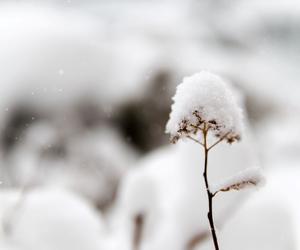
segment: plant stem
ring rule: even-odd
[[[214,195],[210,192],[208,182],[207,172],[208,158],[208,153],[209,149],[207,145],[207,137],[208,129],[204,128],[203,132],[204,144],[203,142],[204,147],[205,159],[204,164],[204,168],[203,177],[204,177],[207,194],[208,199],[209,211],[207,215],[209,221],[210,227],[211,232],[215,249],[215,250],[219,250],[218,242],[214,224],[213,215],[213,199]]]
[[[143,214],[138,214],[134,219],[134,225],[133,242],[133,250],[139,250],[140,248],[141,243],[142,239],[143,230],[144,224],[144,219],[145,219]]]

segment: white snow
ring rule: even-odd
[[[77,195],[63,189],[51,188],[40,188],[38,189],[29,190],[21,195],[15,192],[2,190],[0,194],[1,205],[2,207],[0,216],[5,219],[5,226],[9,225],[9,231],[2,232],[2,238],[0,244],[3,242],[9,246],[15,246],[21,249],[42,250],[80,250],[84,249],[89,250],[97,250],[102,249],[102,242],[105,235],[104,225],[101,214],[95,210],[83,199]]]
[[[98,104],[108,106],[108,113],[113,113],[116,106],[130,100],[142,98],[147,93],[148,85],[160,70],[165,70],[175,84],[185,75],[190,75],[204,68],[220,73],[244,89],[253,112],[261,117],[255,119],[256,135],[260,145],[248,144],[246,134],[242,133],[243,141],[231,147],[221,144],[209,153],[209,183],[217,183],[228,176],[235,176],[216,185],[211,190],[225,189],[239,180],[248,180],[249,175],[235,173],[257,164],[253,151],[258,151],[270,176],[267,180],[267,187],[258,192],[235,214],[241,202],[253,189],[242,192],[229,192],[224,195],[218,195],[214,202],[217,228],[222,250],[230,249],[257,250],[300,250],[299,183],[300,122],[299,117],[299,57],[297,52],[299,45],[299,17],[300,4],[295,0],[263,1],[259,0],[221,1],[126,1],[44,1],[52,5],[30,0],[25,3],[2,1],[0,11],[0,67],[1,92],[0,109],[0,128],[5,125],[16,105],[27,103],[42,113],[50,111],[53,116],[64,116],[81,98],[90,97]],[[57,187],[67,187],[89,198],[90,202],[99,204],[110,197],[110,180],[124,178],[120,188],[116,214],[108,210],[114,225],[104,248],[99,242],[102,238],[100,213],[92,210],[87,202],[66,191],[42,190],[28,193],[15,224],[13,237],[9,238],[1,227],[0,236],[0,250],[67,250],[72,249],[131,250],[132,218],[140,213],[148,214],[141,250],[183,250],[189,238],[208,229],[206,198],[202,177],[203,157],[198,144],[180,142],[175,146],[169,146],[143,158],[137,169],[131,169],[128,176],[124,175],[135,155],[119,135],[113,135],[104,127],[87,133],[69,128],[73,121],[68,114],[63,125],[73,138],[66,147],[71,157],[58,161],[48,157],[40,159],[41,150],[56,142],[57,129],[47,122],[30,128],[26,137],[16,137],[19,144],[6,162],[4,152],[0,151],[1,165],[0,174],[3,188],[9,185],[8,173],[1,171],[7,168],[19,184],[37,184],[46,182]],[[178,123],[186,113],[189,119],[194,117],[184,107],[191,105],[205,104],[208,117],[222,113],[221,122],[230,128],[236,123],[228,118],[234,114],[218,108],[218,102],[210,102],[209,98],[223,91],[207,83],[210,93],[204,96],[198,88],[195,75],[184,80],[177,90],[192,89],[176,100],[182,100],[182,105],[174,104],[172,131],[177,135]],[[18,194],[11,191],[0,190],[0,219],[7,218],[7,213],[18,200]],[[229,88],[229,83],[214,75],[212,82],[222,81]],[[212,249],[212,245],[206,246],[201,243],[200,249]],[[31,119],[39,120],[38,114]],[[270,120],[272,112],[277,115]]]
[[[264,178],[261,172],[261,169],[257,167],[252,167],[254,168],[249,168],[240,172],[233,176],[217,184],[213,184],[209,186],[210,192],[214,194],[215,193],[221,191],[239,190],[247,187],[254,186],[259,186],[263,184],[264,180]]]
[[[172,105],[172,109],[169,120],[166,127],[166,132],[171,134],[171,137],[183,137],[192,133],[199,125],[199,121],[194,112],[198,112],[202,120],[207,124],[211,121],[215,121],[218,127],[220,128],[214,129],[214,134],[222,137],[228,133],[234,136],[236,135],[240,135],[242,128],[242,111],[238,106],[236,99],[230,90],[230,85],[217,75],[202,70],[201,72],[184,78],[182,83],[178,85],[175,96],[173,98],[174,104]],[[181,125],[184,121],[187,125],[187,133],[181,133]]]

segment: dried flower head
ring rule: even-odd
[[[172,110],[166,128],[166,132],[171,134],[171,142],[176,143],[180,138],[194,136],[205,129],[211,131],[213,135],[219,138],[224,138],[228,143],[232,143],[240,139],[240,137],[242,126],[242,111],[239,107],[235,97],[231,91],[232,87],[221,78],[218,76],[208,72],[204,71],[184,78],[182,83],[177,86],[177,90],[173,100]]]

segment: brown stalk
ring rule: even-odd
[[[141,243],[142,239],[143,230],[144,224],[144,215],[142,214],[138,214],[134,219],[134,224],[133,241],[133,250],[139,250],[140,248]]]
[[[209,210],[207,216],[209,221],[210,229],[215,249],[215,250],[219,250],[219,247],[215,228],[213,214],[213,199],[217,192],[213,193],[209,190],[208,175],[208,170],[207,172],[208,164],[208,152],[214,147],[225,139],[228,134],[228,133],[223,136],[218,140],[216,142],[209,146],[207,140],[208,133],[210,128],[210,126],[206,124],[204,124],[204,128],[201,130],[203,135],[203,142],[201,142],[190,136],[186,136],[190,139],[199,144],[203,147],[205,159],[204,160],[204,169],[203,176],[205,183],[207,193],[208,201],[208,206]],[[202,240],[203,240],[202,234],[200,234],[200,238],[198,234],[190,240],[187,245],[187,249],[192,249]]]
[[[209,210],[207,216],[209,221],[211,233],[215,249],[215,250],[219,250],[219,247],[216,233],[213,216],[213,200],[214,194],[211,193],[209,189],[208,178],[207,172],[208,160],[208,152],[211,147],[208,147],[207,143],[207,139],[208,129],[206,129],[206,125],[203,131],[203,133],[204,143],[203,141],[205,158],[204,163],[204,168],[203,177],[204,177],[207,194],[208,200]]]

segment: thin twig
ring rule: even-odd
[[[219,192],[220,191],[215,191],[217,192],[212,193],[212,197],[216,196]]]
[[[190,126],[196,129],[200,129],[198,130],[203,131],[203,128],[202,128],[198,126],[196,126],[192,124],[190,124]]]
[[[201,145],[202,146],[204,146],[204,144],[192,137],[188,135],[187,138],[188,138]]]
[[[207,150],[209,151],[211,149],[218,144],[224,140],[229,133],[230,132],[227,133],[218,140],[213,144],[210,146],[209,146]]]

